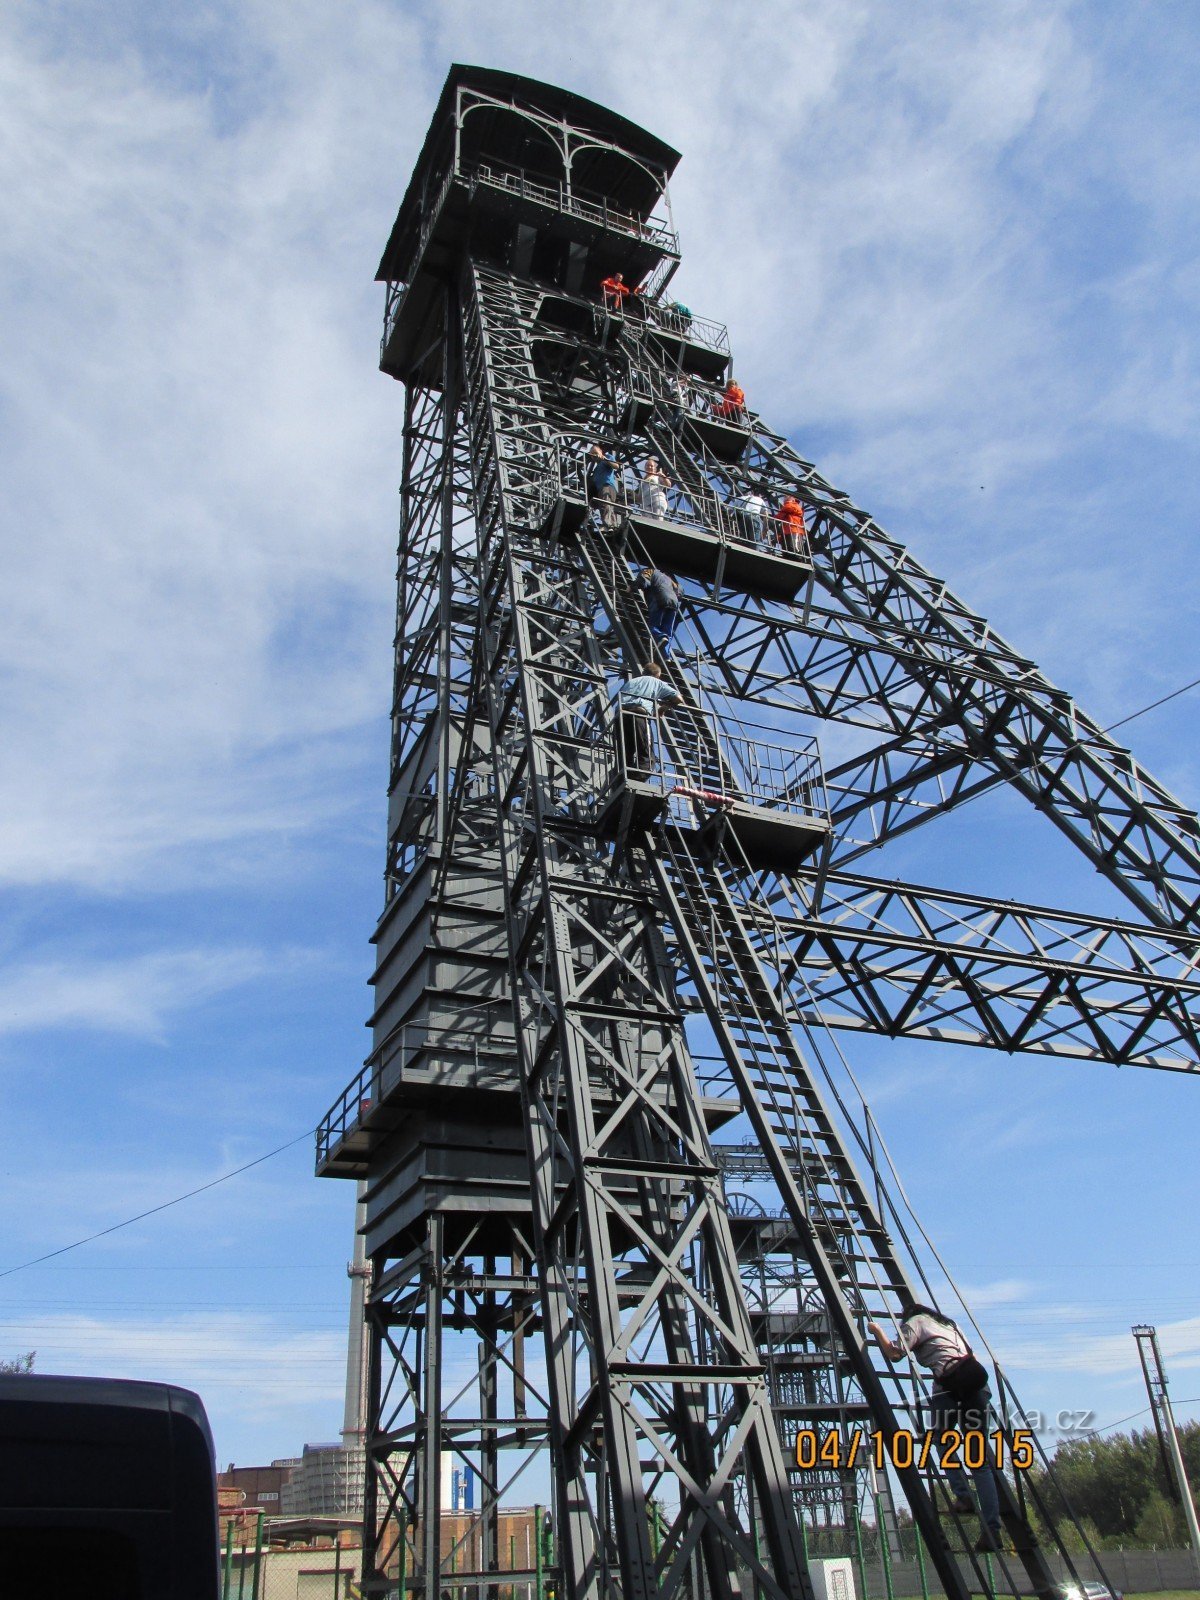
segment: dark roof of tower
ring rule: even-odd
[[[674,170],[681,156],[673,147],[617,113],[571,91],[514,73],[455,63],[449,70],[376,276],[380,282],[398,277],[397,264],[408,254],[407,239],[420,208],[421,190],[439,140],[452,120],[457,89],[464,86],[498,98],[510,99],[605,139],[662,171],[664,181]],[[600,152],[584,152],[577,180],[581,187],[603,192],[613,203],[633,212],[648,215],[663,188],[650,174],[629,161],[616,166]],[[524,143],[511,117],[498,108],[479,110],[476,139],[495,161],[521,166]]]

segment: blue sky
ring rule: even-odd
[[[371,929],[380,903],[401,391],[374,370],[382,301],[372,275],[445,71],[454,58],[526,72],[607,102],[683,150],[673,200],[686,258],[678,289],[697,313],[726,320],[750,401],[1102,722],[1113,720],[1200,673],[1196,610],[1200,142],[1192,71],[1200,24],[1186,7],[832,0],[826,3],[404,5],[373,0],[88,6],[65,1],[0,17],[0,287],[7,329],[0,378],[0,471],[8,510],[0,599],[0,1090],[6,1134],[0,1168],[3,1270],[197,1185],[311,1128],[362,1061]],[[846,1041],[920,1214],[1031,1406],[1092,1410],[1103,1424],[1144,1406],[1129,1324],[1158,1323],[1181,1415],[1200,1413],[1200,1228],[1195,1203],[1196,1084],[1181,1077],[856,1038]],[[0,1352],[37,1348],[42,1369],[153,1375],[195,1386],[209,1405],[222,1461],[265,1460],[338,1435],[353,1191],[314,1179],[304,1143],[229,1184],[57,1261],[0,1279]],[[894,847],[877,865],[886,874],[1094,909],[1119,909],[1114,896],[1039,817],[999,793]],[[1188,803],[1200,799],[1195,695],[1155,711],[1126,732],[1138,757]]]

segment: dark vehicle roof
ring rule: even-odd
[[[213,1456],[212,1437],[202,1402],[194,1392],[169,1384],[121,1379],[31,1374],[0,1377],[0,1436],[22,1447],[0,1451],[0,1505],[83,1505],[96,1496],[100,1504],[137,1506],[147,1498],[169,1497],[173,1486],[162,1480],[152,1452],[170,1446],[174,1462],[182,1464],[181,1447],[196,1471]],[[107,1475],[99,1481],[89,1475],[100,1461],[108,1461]]]
[[[83,1403],[100,1406],[125,1407],[166,1411],[191,1420],[207,1435],[208,1423],[202,1401],[194,1392],[175,1385],[137,1380],[32,1373],[0,1376],[0,1404],[35,1401],[40,1404],[77,1405]]]

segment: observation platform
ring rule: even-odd
[[[728,829],[751,868],[777,871],[785,875],[795,871],[822,847],[831,831],[828,819],[756,805],[735,799],[726,802],[694,831],[700,843],[718,842],[720,828]]]
[[[668,709],[648,727],[650,757],[635,770],[608,730],[608,759],[602,761],[594,816],[598,834],[611,839],[628,827],[674,829],[689,849],[707,859],[720,849],[727,833],[751,867],[790,874],[826,843],[830,827],[818,750],[814,739],[798,737],[793,747],[767,742],[759,731],[687,706]]]
[[[398,378],[438,385],[436,346],[443,288],[455,279],[464,256],[500,267],[523,279],[558,285],[569,295],[591,290],[617,271],[632,285],[656,272],[664,282],[680,259],[676,234],[654,211],[663,199],[679,153],[637,125],[575,94],[509,73],[459,65],[451,69],[375,277],[389,286],[381,351],[381,369]]]
[[[702,518],[692,513],[692,520],[651,515],[638,504],[634,494],[626,485],[616,505],[622,521],[617,528],[603,530],[605,537],[633,561],[647,560],[671,575],[691,577],[714,587],[794,603],[812,576],[812,565],[805,557],[786,554],[740,531],[736,517],[714,495]],[[539,531],[569,535],[578,531],[593,510],[582,487],[566,487],[545,509]]]
[[[687,326],[672,327],[670,313],[663,313],[653,321],[649,334],[651,342],[660,349],[665,360],[676,369],[707,381],[724,382],[731,359],[726,337],[724,345],[709,342],[701,337],[701,328],[718,326],[704,323],[694,317]]]
[[[725,464],[737,464],[744,454],[751,436],[750,420],[732,421],[714,415],[705,403],[674,407],[669,399],[634,394],[628,401],[622,411],[618,424],[620,431],[627,435],[640,434],[652,416],[657,415],[664,425],[670,426],[675,412],[682,419],[676,424],[685,443],[692,436],[712,458]]]

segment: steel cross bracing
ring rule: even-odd
[[[735,472],[700,455],[685,429],[671,428],[669,371],[651,349],[638,350],[640,370],[650,373],[656,404],[646,434],[683,481],[753,482],[774,503],[793,492],[813,509],[810,544],[815,580],[834,603],[832,616],[770,616],[766,602],[749,607],[760,637],[739,638],[743,654],[727,653],[723,633],[708,636],[710,670],[732,694],[757,700],[793,673],[801,694],[825,693],[820,714],[836,719],[861,707],[873,683],[879,696],[874,708],[891,728],[886,742],[827,774],[832,790],[849,796],[833,813],[839,828],[866,807],[884,808],[872,831],[876,843],[945,811],[1002,777],[1043,811],[1148,918],[1166,926],[1194,927],[1200,914],[1200,825],[1195,817],[1039,671],[845,496],[826,482],[787,442],[752,415],[748,447]],[[812,664],[794,644],[763,669],[769,651],[792,633],[817,635]],[[822,652],[833,657],[834,675],[822,671]]]
[[[666,963],[657,910],[646,888],[615,883],[578,821],[589,786],[587,721],[603,714],[606,693],[581,575],[547,549],[533,526],[539,477],[546,469],[545,426],[527,335],[536,299],[504,277],[475,268],[464,287],[465,364],[476,486],[490,729],[512,931],[512,980],[534,1202],[565,1582],[576,1596],[672,1594],[690,1580],[693,1552],[700,1553],[709,1591],[720,1597],[737,1592],[739,1565],[767,1595],[804,1596],[810,1592],[762,1363],[751,1331],[720,1184]],[[734,1474],[751,1481],[766,1553],[729,1514]],[[652,1540],[651,1499],[667,1502],[669,1526],[657,1553]]]
[[[921,1269],[865,1130],[822,1096],[817,1025],[1196,1071],[1197,821],[980,619],[753,415],[739,459],[718,458],[679,407],[659,310],[624,318],[597,304],[583,261],[624,262],[660,289],[677,260],[673,238],[650,224],[646,172],[666,173],[672,153],[657,145],[632,187],[618,145],[574,128],[561,92],[456,67],[461,80],[486,79],[428,144],[394,236],[408,282],[389,287],[384,365],[407,382],[386,907],[380,930],[375,1049],[322,1138],[329,1164],[366,1139],[374,1209],[368,1534],[375,1591],[400,1578],[430,1599],[468,1583],[496,1600],[498,1515],[512,1478],[501,1459],[550,1449],[563,1593],[576,1596],[810,1594],[783,1449],[799,1416],[867,1419],[885,1435],[918,1423],[920,1374],[884,1365],[864,1337],[867,1317],[891,1318]],[[622,801],[614,840],[598,803],[613,775],[613,684],[654,649],[629,564],[646,553],[633,521],[602,528],[566,480],[593,439],[632,469],[652,449],[691,502],[691,526],[722,528],[737,492],[794,493],[809,507],[811,575],[792,605],[715,574],[687,582],[686,611],[698,658],[668,665],[683,705],[662,728],[662,748],[707,787],[737,797],[722,707],[769,707],[785,730],[816,718],[853,730],[861,748],[826,774],[832,826],[818,855],[784,869],[750,862],[725,814],[660,821]],[[1000,781],[1027,795],[1131,900],[1150,926],[858,876],[849,863]],[[767,1231],[816,1321],[787,1335],[753,1282],[764,1252],[732,1226],[709,1127],[736,1109],[746,1116],[783,1211]],[[1050,1566],[1031,1535],[1021,1483],[1005,1485],[1004,1517],[1023,1572],[955,1557],[936,1513],[944,1480],[908,1468],[899,1476],[947,1593],[1052,1588]],[[470,1170],[406,1222],[391,1221],[403,1164],[447,1134],[421,1122],[441,1083],[439,1109],[482,1154],[494,1120],[525,1145],[489,1167],[497,1186],[474,1221]],[[623,195],[596,208],[469,145],[467,116],[506,114],[510,104]],[[482,1474],[482,1572],[458,1573],[441,1533],[440,1462],[453,1452]],[[425,989],[388,975],[423,899],[429,908]],[[701,1009],[722,1052],[721,1073],[700,1078],[683,1019]],[[437,1046],[412,1042],[410,1020],[446,968]],[[481,1349],[467,1399],[448,1379],[450,1340],[471,1336]],[[832,1506],[855,1498],[837,1474],[806,1491]],[[510,1018],[511,1042],[479,1028],[480,1007]],[[525,1344],[537,1334],[546,1371],[526,1372]]]
[[[582,565],[539,535],[536,476],[548,453],[536,426],[541,398],[526,348],[537,299],[504,278],[475,268],[466,352],[475,460],[497,471],[501,492],[479,483],[479,507],[508,506],[490,541],[480,514],[491,732],[514,925],[510,940],[534,1178],[543,1191],[534,1218],[542,1243],[547,1326],[555,1343],[556,1300],[572,1308],[560,1331],[587,1344],[585,1416],[603,1412],[609,1472],[632,1466],[637,1446],[619,1437],[621,1385],[605,1358],[604,1341],[620,1328],[618,1296],[606,1321],[588,1326],[576,1284],[583,1264],[592,1295],[610,1271],[612,1192],[603,1197],[609,1220],[596,1211],[588,1164],[597,1160],[596,1096],[626,1097],[640,1075],[642,1095],[656,1082],[652,1072],[631,1075],[602,1031],[633,1023],[638,1053],[672,1024],[658,924],[664,910],[724,1053],[743,1109],[752,1122],[875,1426],[894,1439],[915,1418],[920,1395],[908,1376],[879,1370],[866,1342],[865,1323],[902,1299],[910,1281],[824,1107],[748,934],[743,913],[717,873],[704,875],[685,849],[631,844],[617,859],[636,864],[619,889],[597,859],[585,806],[594,789],[591,724],[603,719],[607,684],[592,622],[597,599],[621,636],[628,627],[628,608],[607,588],[581,534]],[[899,1473],[918,1524],[950,1593],[963,1583],[920,1473],[913,1467]],[[1028,1581],[1049,1594],[1053,1577],[1011,1489],[1005,1488],[1003,1515]],[[592,1491],[589,1514],[572,1533],[578,1582],[590,1582],[603,1525]],[[611,976],[621,977],[624,1002],[589,1013],[582,1002]],[[568,1217],[577,1226],[576,1263],[550,1258],[548,1244],[565,1248]],[[662,1150],[660,1125],[657,1171],[683,1186],[685,1166]],[[570,1460],[559,1447],[555,1465],[587,1481],[583,1460]],[[500,443],[510,424],[524,442],[507,457]],[[564,1482],[564,1504],[577,1507],[588,1493]],[[653,972],[659,1003],[634,988],[635,972],[643,986]],[[633,884],[657,887],[657,905]],[[564,1106],[571,1126],[569,1149],[562,1133]],[[628,1181],[631,1169],[619,1160],[612,1171]],[[620,1555],[623,1574],[638,1556]],[[682,1128],[682,1103],[671,1127]],[[525,739],[513,738],[524,717]]]
[[[789,985],[801,984],[801,1010],[824,1025],[899,1035],[932,1037],[990,1047],[1188,1071],[1200,1071],[1200,937],[1110,918],[1084,915],[841,873],[822,864],[787,876],[759,871],[744,898],[748,926],[763,956]],[[586,570],[626,660],[642,660],[652,651],[645,609],[635,589],[627,561],[616,555],[600,534],[584,526],[576,536]],[[697,703],[685,657],[664,664],[684,703]],[[720,752],[710,749],[710,766],[720,765]],[[833,810],[835,856],[838,812]]]
[[[828,1026],[900,1036],[926,1037],[1001,1049],[1193,1072],[1200,1071],[1200,938],[1114,919],[1076,914],[832,871],[784,877],[759,871],[745,896],[748,929],[762,958],[812,1021]]]

